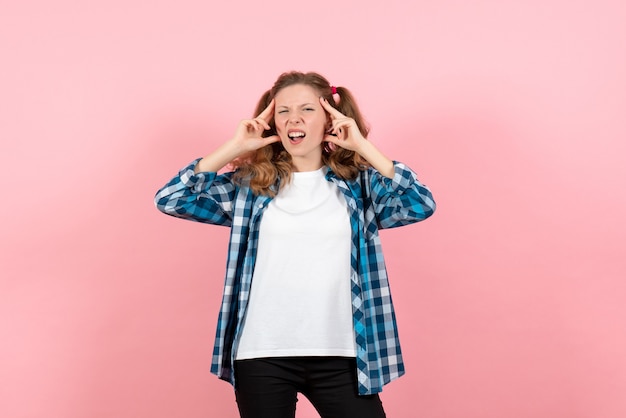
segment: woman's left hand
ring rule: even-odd
[[[323,97],[320,97],[320,102],[323,108],[327,111],[330,116],[332,126],[325,136],[324,141],[327,141],[345,149],[359,153],[360,148],[362,144],[366,140],[361,133],[354,119],[348,117],[344,115],[336,109],[331,106]]]

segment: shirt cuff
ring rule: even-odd
[[[392,190],[402,194],[404,190],[408,189],[417,181],[417,177],[415,173],[407,166],[401,162],[393,161],[394,167],[394,174],[393,178],[382,177],[385,179],[383,181],[386,187],[390,190]]]
[[[194,173],[194,169],[198,163],[202,158],[197,158],[189,164],[180,170],[179,175],[182,184],[189,188],[191,188],[195,191],[200,191],[204,189],[213,182],[217,174],[218,173],[212,172],[206,172]]]

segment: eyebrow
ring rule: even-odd
[[[313,103],[306,103],[299,105],[300,107],[309,106],[313,105]],[[281,106],[277,106],[277,108],[289,108],[289,106],[283,105],[279,105]],[[298,107],[297,105],[296,107]]]

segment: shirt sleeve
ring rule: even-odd
[[[161,212],[176,217],[206,223],[224,226],[231,226],[232,222],[233,203],[236,195],[236,187],[232,179],[232,172],[219,175],[213,172],[194,173],[194,168],[200,159],[196,159],[182,170],[156,193],[154,200],[156,206]]]
[[[394,161],[394,178],[387,178],[374,169],[370,169],[371,175],[370,179],[371,197],[378,223],[380,228],[392,228],[410,224],[426,219],[434,213],[436,205],[431,192],[428,187],[418,181],[416,173],[402,163]]]

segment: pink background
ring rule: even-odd
[[[408,163],[433,190],[439,206],[434,217],[419,225],[383,232],[408,374],[385,388],[382,396],[389,417],[472,418],[621,418],[626,416],[626,255],[624,250],[626,195],[626,3],[620,0],[462,1],[318,1],[208,2],[39,0],[4,2],[0,14],[0,183],[3,194],[0,204],[0,416],[10,418],[237,417],[232,388],[208,373],[224,268],[228,230],[164,217],[153,208],[152,195],[183,165],[229,138],[239,120],[248,117],[260,95],[282,71],[294,69],[320,71],[335,84],[352,88],[373,129],[370,138],[391,157]],[[307,401],[301,401],[298,417],[316,417]]]

